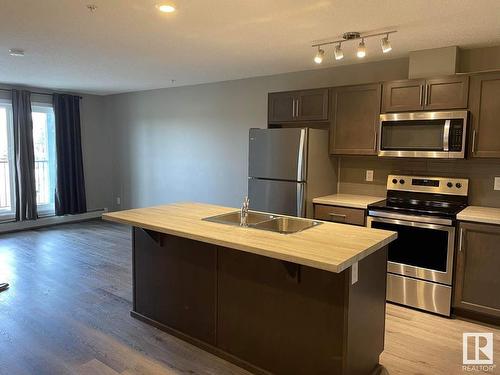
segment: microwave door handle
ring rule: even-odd
[[[451,119],[450,121],[449,119],[445,121],[443,135],[443,151],[449,151],[449,141],[450,129]]]

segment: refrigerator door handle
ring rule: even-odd
[[[305,207],[305,184],[299,184],[301,183],[297,184],[297,216],[300,217],[304,217],[306,216]]]
[[[305,181],[305,176],[306,172],[305,170],[306,164],[307,142],[307,129],[301,129],[300,136],[299,147],[297,167],[297,177],[298,181]]]

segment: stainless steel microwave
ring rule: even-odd
[[[382,157],[404,157],[427,158],[464,158],[465,156],[468,117],[468,111],[440,111],[435,112],[393,113],[380,115],[380,124],[378,142],[378,155]]]

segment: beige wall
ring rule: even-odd
[[[481,48],[475,49],[462,49],[460,53],[460,57],[459,61],[460,65],[460,72],[474,72],[488,70],[500,69],[500,46],[494,46],[492,47]]]

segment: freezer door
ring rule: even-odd
[[[297,129],[250,129],[249,136],[249,177],[272,179],[292,181],[306,181],[307,149],[307,129],[295,128]]]
[[[248,186],[248,193],[250,201],[250,208],[253,210],[294,216],[305,217],[306,183],[272,180],[266,180],[250,178]]]

